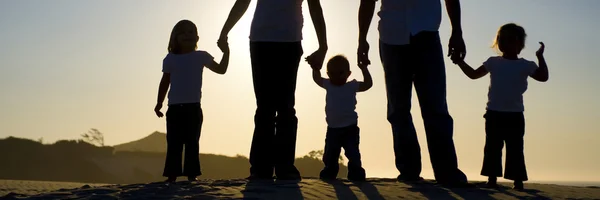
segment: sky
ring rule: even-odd
[[[235,0],[186,0],[176,1],[148,0],[143,1],[89,0],[84,1],[68,0],[6,0],[0,2],[0,106],[0,138],[11,136],[34,139],[42,138],[46,144],[62,139],[79,139],[81,134],[94,127],[105,134],[105,145],[115,145],[142,138],[155,131],[165,132],[165,119],[155,117],[153,112],[164,58],[171,29],[180,19],[188,19],[196,23],[199,33],[199,49],[209,51],[218,61],[222,55],[216,44],[220,31]],[[503,23],[516,22],[526,29],[528,36],[522,57],[533,60],[540,40],[546,44],[545,56],[549,67],[550,81],[542,83],[529,79],[529,89],[524,95],[526,112],[525,156],[530,180],[571,181],[600,181],[600,127],[597,121],[600,117],[600,69],[595,58],[600,54],[600,40],[596,36],[600,29],[599,19],[600,0],[568,0],[462,0],[462,25],[468,53],[466,61],[476,67],[489,57],[497,55],[490,47],[497,30]],[[249,156],[255,106],[251,75],[248,34],[256,1],[253,1],[245,15],[230,33],[231,60],[227,75],[218,75],[205,70],[202,103],[205,117],[200,142],[200,153]],[[489,84],[489,76],[476,80],[470,80],[446,58],[448,105],[454,121],[454,139],[461,169],[473,180],[485,179],[479,175],[482,161],[485,134],[483,117]],[[361,150],[363,163],[369,177],[395,177],[398,173],[394,165],[391,128],[386,119],[386,101],[383,71],[378,52],[377,15],[369,31],[371,70],[374,81],[373,89],[358,95],[357,109],[361,131]],[[309,151],[323,149],[326,127],[324,107],[325,92],[312,82],[310,66],[302,62],[299,69],[296,106],[299,123],[296,156],[306,155]],[[360,0],[322,0],[329,45],[328,57],[343,53],[355,64],[358,33],[357,13]],[[433,178],[417,97],[413,99],[413,116],[422,150],[423,177]],[[304,2],[304,57],[319,47],[306,2]],[[445,9],[440,32],[445,53],[451,28]],[[354,65],[352,77],[362,81],[358,68]]]

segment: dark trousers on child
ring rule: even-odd
[[[179,104],[169,105],[166,115],[167,136],[167,152],[163,176],[168,177],[186,176],[191,177],[195,177],[201,175],[199,156],[199,141],[202,123],[203,119],[203,115],[200,103],[191,103],[187,104]],[[185,152],[183,170],[182,169],[182,153],[185,145]]]
[[[357,124],[341,128],[332,128],[328,127],[327,129],[323,159],[325,167],[320,173],[320,177],[326,179],[336,179],[339,169],[339,157],[341,153],[341,149],[344,148],[345,154],[348,160],[348,179],[364,179],[366,175],[365,171],[362,167],[361,158],[359,147],[360,138],[359,133],[360,131]]]
[[[491,177],[502,177],[502,150],[504,146],[506,142],[506,157],[504,178],[506,179],[518,181],[524,181],[528,180],[526,169],[524,154],[524,143],[525,121],[523,112],[504,112],[490,111],[488,110],[484,116],[486,120],[485,124],[486,136],[486,141],[484,151],[484,160],[481,175]]]

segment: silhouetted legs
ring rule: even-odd
[[[523,139],[525,130],[525,122],[523,112],[504,112],[488,111],[485,115],[486,122],[485,126],[486,134],[486,142],[484,150],[484,158],[481,175],[495,178],[496,177],[502,177],[502,150],[506,142],[506,167],[504,175],[504,178],[515,181],[516,188],[520,184],[522,189],[522,181],[528,181],[523,150],[524,148],[524,143]]]
[[[390,45],[380,42],[380,55],[384,69],[387,97],[387,118],[391,125],[393,136],[393,146],[395,154],[395,164],[404,179],[416,180],[420,177],[421,169],[421,161],[420,146],[418,142],[417,137],[410,110],[411,110],[412,84],[414,76],[414,70],[410,63],[410,50],[409,45]]]
[[[295,94],[297,74],[300,59],[303,53],[300,42],[285,43],[281,42],[250,42],[253,81],[257,106],[255,117],[255,127],[250,154],[251,178],[271,178],[274,169],[278,179],[300,179],[300,174],[294,165],[297,130],[297,119],[295,113]]]
[[[421,162],[420,149],[410,111],[411,105],[412,84],[414,83],[420,105],[426,133],[431,162],[433,167],[435,178],[439,183],[448,184],[466,183],[467,179],[465,174],[458,169],[457,158],[453,138],[453,120],[448,111],[446,99],[446,84],[445,65],[443,59],[443,53],[438,32],[429,32],[425,31],[411,37],[409,45],[390,45],[380,42],[380,55],[384,67],[388,105],[388,120],[392,126],[396,166],[401,174],[398,178],[402,180],[420,180]]]
[[[344,148],[345,154],[349,161],[348,164],[348,179],[356,181],[364,181],[366,175],[365,171],[362,167],[361,157],[359,149],[360,137],[360,128],[356,125],[340,128],[328,128],[327,130],[324,154],[323,156],[324,168],[320,173],[320,179],[336,179],[339,169],[339,157],[341,152],[341,148]]]
[[[199,156],[199,140],[203,118],[202,110],[199,103],[193,103],[189,104],[183,104],[169,105],[166,115],[167,125],[167,152],[163,176],[168,177],[175,177],[183,175],[190,177],[195,177],[201,175]],[[185,146],[185,150],[183,170],[182,172],[182,156],[184,146]]]

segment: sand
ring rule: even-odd
[[[122,185],[115,185],[45,182],[23,181],[0,181],[0,191],[1,199],[254,199],[349,199],[444,199],[600,199],[600,187],[580,187],[543,184],[525,184],[526,190],[521,192],[510,189],[509,185],[504,185],[498,189],[491,189],[483,188],[483,183],[479,182],[473,183],[478,187],[455,189],[445,188],[430,182],[415,184],[398,183],[393,179],[370,179],[366,182],[359,182],[355,183],[343,180],[327,182],[316,179],[306,178],[300,182],[288,181],[250,181],[242,179],[232,180],[203,180],[191,183],[186,181],[181,181],[174,184],[157,183]]]

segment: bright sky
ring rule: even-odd
[[[161,70],[171,29],[180,19],[191,19],[199,28],[199,46],[220,60],[221,54],[216,45],[217,38],[234,0],[166,1],[159,0],[135,1],[77,0],[29,1],[8,0],[0,2],[0,94],[0,110],[0,137],[15,136],[53,142],[59,139],[77,139],[90,128],[97,128],[104,133],[107,146],[143,138],[154,131],[165,131],[165,121],[156,117],[153,112]],[[599,0],[510,0],[502,1],[462,0],[462,23],[468,51],[467,61],[476,67],[494,53],[490,47],[498,27],[507,22],[515,22],[524,26],[528,34],[527,47],[521,56],[532,60],[539,41],[546,42],[546,57],[550,71],[550,82],[540,83],[530,79],[530,86],[525,95],[526,119],[525,153],[530,180],[600,181],[600,131],[597,120],[600,116],[600,71],[594,58],[600,54],[600,41],[596,36],[600,29],[598,20]],[[254,3],[229,36],[232,55],[229,71],[223,77],[205,70],[202,101],[205,118],[201,140],[201,152],[228,155],[249,155],[255,105],[251,76],[248,37]],[[460,166],[471,179],[484,179],[479,174],[483,157],[484,135],[484,113],[489,78],[472,81],[447,59],[448,103],[455,122],[455,140]],[[398,173],[394,166],[391,129],[386,119],[386,102],[383,72],[378,52],[377,15],[369,32],[374,88],[359,95],[357,108],[361,130],[361,148],[364,165],[370,177],[395,177]],[[323,148],[326,128],[324,108],[325,92],[312,83],[310,66],[301,62],[298,79],[296,108],[299,120],[296,156]],[[322,0],[329,41],[329,57],[343,53],[355,62],[358,35],[357,18],[359,0]],[[423,177],[433,178],[417,99],[413,98],[413,114],[423,152]],[[317,41],[306,3],[304,3],[305,17],[303,46],[306,57],[317,48]],[[440,34],[446,50],[450,27],[445,10]],[[353,78],[363,79],[355,66]]]

